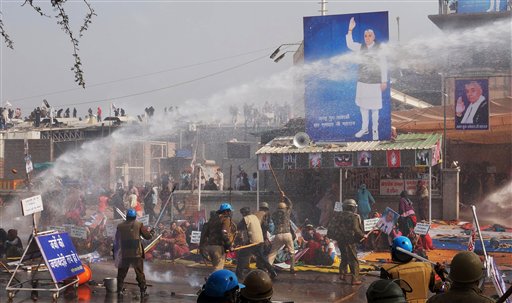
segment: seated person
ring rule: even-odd
[[[7,233],[7,240],[6,240],[4,245],[6,258],[12,258],[21,257],[23,253],[23,245],[21,240],[18,236],[18,231],[15,229],[10,229]]]
[[[182,228],[178,226],[176,222],[172,222],[169,237],[163,240],[169,244],[170,251],[170,256],[172,260],[179,258],[189,253],[189,248],[186,241],[186,237],[185,233]]]

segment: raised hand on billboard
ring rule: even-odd
[[[458,117],[462,116],[463,111],[464,113],[465,108],[464,101],[463,103],[462,97],[460,97],[457,99],[456,110],[456,114]]]
[[[355,28],[356,24],[354,17],[352,17],[349,22],[349,31],[351,31]]]

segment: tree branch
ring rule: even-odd
[[[81,86],[85,88],[84,74],[81,61],[79,54],[79,41],[73,33],[69,22],[69,18],[63,5],[68,1],[66,0],[50,0],[52,7],[58,11],[57,15],[55,17],[62,30],[67,34],[73,46],[74,65],[71,69],[75,75],[75,81]],[[87,0],[81,0],[87,5],[88,12],[85,16],[84,21],[79,32],[79,38],[83,36],[83,34],[89,27],[92,22],[93,16],[97,16],[94,10]],[[13,49],[13,42],[5,31],[3,21],[1,17],[2,15],[0,10],[0,33],[7,47]],[[34,9],[39,15],[51,18],[51,16],[45,14],[41,7],[34,4],[34,0],[24,0],[22,6],[28,5]]]
[[[0,14],[0,33],[1,35],[4,39],[4,41],[7,47],[13,49],[13,42],[10,38],[9,36],[5,31],[3,21],[1,17],[2,15],[1,11]]]

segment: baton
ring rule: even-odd
[[[433,265],[438,265],[432,261],[431,261],[416,254],[408,251],[402,248],[397,246],[396,249],[401,252],[406,254],[421,261],[429,263]]]
[[[251,247],[256,246],[260,244],[263,244],[263,242],[259,243],[254,243],[250,244],[237,247],[232,250],[235,251]]]
[[[435,266],[437,266],[437,263],[435,263],[414,253],[408,251],[402,248],[397,246],[396,249],[401,252],[406,254],[421,261],[429,263]],[[442,276],[444,275],[439,275],[444,282],[445,280],[446,279]],[[445,270],[442,271],[447,274],[449,274],[448,273],[445,268]]]
[[[154,230],[160,220],[164,212],[167,207],[170,200],[173,194],[177,187],[178,186],[174,185],[170,193],[168,198],[160,212],[159,216],[155,222],[153,228]]]
[[[502,303],[506,301],[508,297],[512,294],[512,286],[510,287],[509,287],[507,291],[495,302],[497,303]]]
[[[148,251],[154,247],[160,240],[162,236],[162,234],[159,235],[150,243],[144,248],[144,253],[148,253],[146,252]]]

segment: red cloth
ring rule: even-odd
[[[314,264],[316,252],[317,250],[321,249],[321,243],[314,240],[310,240],[309,242],[308,240],[308,245],[307,247],[309,248],[305,254],[303,256],[302,260],[307,264]]]
[[[103,195],[99,197],[98,210],[99,212],[104,213],[106,211],[108,204],[108,197]]]

